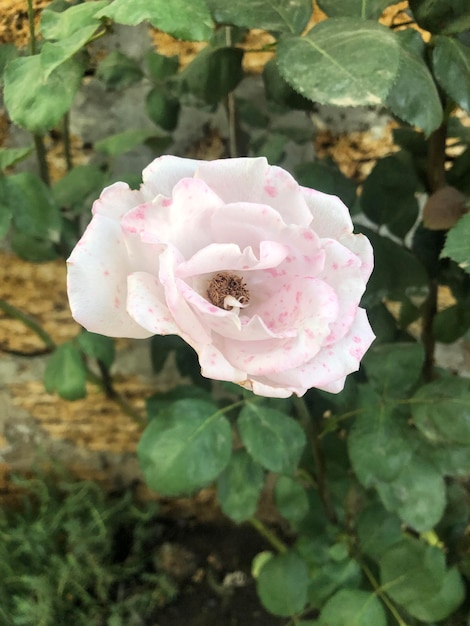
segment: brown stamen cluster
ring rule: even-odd
[[[225,307],[224,303],[227,296],[231,296],[237,300],[241,305],[248,305],[250,298],[250,293],[241,277],[225,272],[219,272],[212,277],[208,286],[207,295],[211,303],[220,308],[230,310],[234,307],[230,306]]]

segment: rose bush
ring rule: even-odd
[[[92,220],[68,260],[68,291],[73,317],[89,331],[116,337],[144,338],[156,334],[178,334],[197,352],[203,375],[216,380],[233,381],[263,396],[286,397],[294,393],[300,396],[312,387],[338,393],[344,386],[346,375],[358,369],[360,360],[374,339],[365,311],[358,306],[374,263],[370,243],[362,234],[355,234],[348,210],[338,198],[299,186],[289,173],[279,167],[269,166],[265,158],[242,158],[204,162],[163,155],[144,169],[141,190],[132,190],[121,181],[106,188],[94,204]]]

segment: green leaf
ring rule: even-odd
[[[210,104],[217,104],[230,92],[236,87],[243,77],[242,61],[243,53],[242,49],[229,47],[213,48],[208,47],[198,54],[179,76],[179,80],[182,88],[190,92],[202,100]]]
[[[55,202],[50,190],[37,175],[29,172],[24,172],[7,177],[7,195],[6,202],[13,212],[13,223],[16,229],[27,235],[39,238],[46,238],[57,243],[59,239],[62,221],[59,208]]]
[[[195,399],[183,399],[172,404],[148,424],[138,445],[138,457],[147,485],[162,495],[170,496],[190,493],[207,485],[218,477],[229,462],[232,442],[230,424],[213,403]]]
[[[143,73],[138,63],[133,59],[118,51],[112,51],[100,62],[97,68],[97,75],[110,89],[121,89],[137,82],[143,77]]]
[[[440,520],[444,512],[446,502],[445,485],[444,480],[439,470],[435,466],[420,455],[414,455],[409,460],[407,465],[403,466],[400,472],[392,481],[387,483],[383,482],[377,485],[377,490],[387,510],[395,512],[407,525],[419,532],[423,532],[432,529]]]
[[[257,104],[248,99],[236,98],[236,108],[241,122],[253,127],[258,128],[266,129],[269,124],[269,117],[262,111],[258,108]]]
[[[384,398],[405,398],[420,379],[422,367],[424,362],[424,349],[420,343],[400,343],[385,344],[374,346],[370,349],[363,360],[363,364],[371,387]]]
[[[34,263],[48,261],[56,259],[59,255],[54,245],[50,240],[36,237],[14,230],[11,236],[11,243],[14,253],[23,259]]]
[[[53,184],[52,191],[56,203],[59,207],[66,208],[72,208],[79,211],[83,210],[85,203],[89,196],[93,195],[95,197],[104,186],[106,179],[106,174],[97,167],[92,165],[78,165],[64,175],[65,176]]]
[[[113,339],[109,337],[83,330],[77,339],[77,345],[86,355],[100,361],[109,369],[113,363],[115,358],[115,347]]]
[[[166,131],[170,131],[174,130],[178,122],[180,109],[180,103],[178,99],[169,94],[160,87],[156,87],[147,94],[145,106],[147,114],[152,121]]]
[[[255,514],[259,497],[264,483],[264,471],[245,451],[241,450],[233,453],[228,465],[220,475],[217,482],[217,497],[223,512],[234,521],[238,523],[245,521]]]
[[[305,561],[294,552],[290,551],[274,556],[265,563],[261,570],[257,579],[257,592],[264,607],[273,614],[287,617],[302,611],[307,601],[307,590],[309,581],[308,570]]]
[[[44,377],[44,383],[47,393],[57,393],[63,398],[69,400],[76,400],[86,396],[86,387],[87,373],[79,350],[72,343],[66,343],[59,346],[49,358]]]
[[[224,24],[234,25],[244,28],[254,28],[285,33],[300,34],[307,25],[312,13],[312,4],[310,0],[239,0],[235,3],[231,3],[224,0],[206,0],[216,22]]]
[[[237,423],[241,438],[250,455],[259,463],[268,470],[275,472],[288,474],[294,472],[298,464],[305,445],[305,437],[303,429],[297,422],[279,411],[255,404],[248,403],[241,411]]]
[[[413,420],[415,424],[428,441],[432,443],[452,443],[470,446],[470,380],[456,377],[447,377],[432,382],[420,388],[413,397],[411,407]]]
[[[368,284],[366,294],[363,300],[363,304],[368,307],[381,303],[385,299],[404,301],[411,300],[422,302],[428,294],[428,278],[425,268],[417,258],[407,250],[390,239],[379,235],[367,228],[361,226],[360,231],[367,235],[374,249],[374,270]]]
[[[403,538],[403,533],[401,521],[397,516],[388,512],[378,503],[374,502],[360,513],[357,519],[357,532],[362,552],[373,559],[378,561],[388,548],[397,543]]]
[[[272,107],[273,103],[284,109],[305,110],[312,110],[312,105],[311,101],[305,98],[292,88],[291,85],[281,76],[275,58],[266,63],[263,72],[263,81],[267,100],[268,100]]]
[[[275,164],[280,163],[285,153],[285,148],[289,138],[285,135],[271,130],[268,134],[260,136],[251,143],[251,150],[254,157],[259,157],[264,156],[270,164]]]
[[[103,0],[84,3],[68,8],[62,12],[56,11],[52,8],[46,8],[41,12],[40,31],[44,39],[51,40],[63,40],[67,39],[80,30],[91,25],[96,29],[99,25],[99,19],[96,15],[99,10],[104,8],[108,4],[108,0]]]
[[[421,451],[432,464],[439,469],[440,473],[445,476],[450,476],[458,478],[466,478],[470,477],[470,451],[468,446],[464,446],[457,444],[444,444],[441,443],[433,445],[429,445]]]
[[[423,28],[433,33],[442,34],[442,33],[449,34],[462,32],[470,28],[470,17],[467,0],[446,0],[443,3],[438,0],[409,0],[409,4],[416,22]]]
[[[274,494],[275,502],[280,514],[294,526],[303,520],[307,513],[309,508],[309,503],[306,491],[299,483],[298,481],[288,476],[279,476],[275,485]]]
[[[169,57],[150,51],[145,55],[144,60],[146,70],[151,80],[157,83],[161,82],[177,73],[179,66],[179,61],[178,56]]]
[[[96,26],[88,26],[76,32],[68,38],[55,43],[46,42],[43,46],[39,55],[43,72],[43,80],[47,80],[53,71],[74,55],[85,46],[85,44],[89,41],[96,30]]]
[[[71,106],[76,93],[80,85],[82,76],[82,65],[75,59],[70,59],[60,65],[46,78],[46,71],[42,64],[41,55],[16,58],[7,64],[4,77],[4,87],[5,103],[12,121],[16,124],[34,133],[42,133],[54,127]]]
[[[389,156],[379,160],[364,183],[360,201],[363,211],[368,218],[379,225],[387,225],[392,233],[403,238],[415,223],[418,216],[419,207],[415,194],[420,184],[410,159],[403,153],[399,155]]]
[[[435,40],[432,59],[434,73],[439,84],[445,91],[457,104],[468,112],[470,112],[470,48],[464,45],[455,39],[450,37],[438,36]]]
[[[25,146],[27,147],[13,148],[0,148],[0,171],[3,171],[28,157],[33,151],[33,146]]]
[[[204,41],[211,38],[213,27],[213,23],[205,1],[201,0],[193,0],[189,3],[185,0],[115,0],[109,6],[99,12],[97,17],[108,17],[120,24],[135,25],[147,20],[156,28],[171,35],[176,38],[192,41]]]
[[[357,17],[363,19],[375,19],[379,17],[387,6],[394,4],[395,0],[317,0],[319,8],[323,11],[330,17]]]
[[[319,626],[345,626],[345,624],[350,624],[356,626],[386,626],[387,622],[385,611],[379,599],[373,594],[365,591],[348,589],[342,589],[327,601],[321,612],[318,622]]]
[[[136,129],[132,129],[118,133],[97,141],[94,145],[95,149],[108,155],[114,157],[132,150],[146,141],[155,138],[161,141],[164,146],[168,145],[169,139],[166,135],[162,136],[156,137],[158,131],[154,130]]]
[[[0,201],[0,239],[3,239],[8,232],[10,228],[12,216],[12,211],[11,207],[7,206]],[[0,181],[0,195],[2,190],[2,185]]]
[[[356,184],[350,179],[345,176],[333,162],[317,161],[310,163],[303,163],[295,167],[295,172],[296,178],[301,185],[315,189],[325,193],[338,196],[348,208],[352,208],[356,200]]]
[[[6,44],[0,45],[0,85],[2,81],[2,77],[6,64],[10,61],[18,56],[18,51],[13,43]]]
[[[282,76],[301,94],[313,101],[341,106],[352,106],[372,104],[378,105],[384,102],[398,74],[400,58],[400,46],[397,39],[391,31],[378,23],[351,18],[331,18],[321,22],[315,26],[303,37],[284,38],[279,41],[277,55],[277,63]]]
[[[398,40],[401,45],[399,70],[398,75],[386,99],[386,103],[394,114],[402,120],[414,126],[421,128],[427,136],[441,124],[443,116],[443,112],[439,94],[432,76],[422,55],[416,52],[414,38],[423,44],[420,34],[410,29],[405,29],[406,37],[397,32]]]
[[[447,235],[445,245],[441,253],[441,258],[449,257],[459,265],[463,269],[470,274],[470,212],[462,217],[452,229],[451,228]]]
[[[396,602],[404,607],[413,617],[426,622],[434,622],[442,620],[455,611],[464,599],[464,590],[461,578],[456,569],[446,570],[444,554],[437,548],[421,542],[416,539],[409,537],[391,547],[383,556],[380,563],[380,573],[381,585],[387,589],[387,594]]]
[[[383,481],[392,481],[398,476],[404,466],[409,463],[414,451],[410,436],[411,428],[394,414],[393,405],[386,403],[369,387],[362,387],[359,392],[359,406],[361,410],[355,421],[348,438],[348,449],[352,466],[360,482],[366,487],[376,486]]]
[[[146,409],[148,418],[152,419],[158,415],[163,410],[169,408],[170,405],[179,400],[186,399],[195,399],[211,401],[211,395],[204,389],[191,385],[179,385],[167,392],[158,392],[154,394],[146,399]]]

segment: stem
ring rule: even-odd
[[[229,155],[232,159],[238,156],[237,135],[237,120],[235,98],[234,92],[232,91],[228,93],[226,100],[226,105],[228,121],[228,131]],[[232,34],[231,27],[227,26],[225,29],[226,46],[232,46]]]
[[[53,339],[41,325],[31,317],[15,307],[11,305],[4,300],[0,298],[0,309],[6,313],[10,317],[20,321],[37,335],[43,342],[49,350],[54,350],[57,346]]]
[[[387,607],[399,625],[400,626],[407,626],[406,622],[402,618],[393,604],[388,597],[383,591],[378,582],[375,578],[368,566],[363,563],[361,563],[362,568],[368,579],[374,589],[374,591],[381,599]]]
[[[69,123],[70,119],[69,112],[66,112],[63,118],[63,139],[64,151],[66,166],[68,172],[73,169],[73,163],[71,150],[70,133]]]
[[[38,164],[40,176],[43,181],[46,185],[50,186],[50,178],[48,166],[46,158],[46,151],[42,135],[37,134],[33,134],[33,136]],[[28,21],[30,34],[29,47],[30,55],[32,56],[36,54],[36,38],[35,31],[34,12],[32,0],[27,0]]]
[[[256,518],[253,517],[249,519],[250,524],[257,530],[259,534],[265,538],[279,553],[285,553],[288,549],[286,545],[262,522]]]
[[[319,496],[322,502],[327,518],[333,524],[337,523],[336,514],[332,505],[330,496],[326,481],[326,475],[325,460],[320,441],[321,436],[315,420],[311,416],[304,399],[295,396],[294,401],[296,409],[310,445],[315,465]]]
[[[430,194],[434,193],[439,189],[446,185],[445,168],[447,127],[447,118],[448,112],[447,109],[445,119],[441,126],[433,132],[429,139],[428,145],[427,164],[427,181]],[[434,366],[435,338],[433,332],[433,321],[437,311],[438,285],[436,278],[432,276],[430,281],[429,292],[427,299],[423,306],[421,339],[425,352],[425,357],[423,367],[423,378],[428,382],[433,379]]]

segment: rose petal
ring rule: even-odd
[[[155,159],[144,169],[142,175],[143,183],[141,187],[141,191],[145,200],[153,200],[157,195],[161,195],[171,197],[173,189],[180,179],[193,176],[198,165],[199,161],[169,155],[165,155]]]
[[[95,201],[92,208],[92,213],[106,216],[117,220],[126,212],[142,202],[143,202],[143,197],[139,190],[131,190],[127,184],[122,182],[117,182],[103,189],[98,200]]]
[[[368,281],[373,269],[374,260],[373,253],[373,249],[367,237],[360,233],[339,238],[340,243],[349,249],[361,259],[361,272],[364,283]]]
[[[67,261],[68,269],[67,281],[68,295],[73,317],[89,331],[115,337],[144,338],[153,334],[139,325],[129,316],[126,308],[127,290],[127,274],[132,271],[126,251],[125,242],[118,221],[97,213],[93,218],[84,234]]]
[[[198,351],[198,356],[201,369],[201,374],[205,377],[218,380],[234,382],[239,384],[246,379],[246,373],[231,365],[222,353],[212,344],[201,346]]]
[[[302,187],[303,196],[311,212],[312,219],[310,225],[312,229],[319,237],[337,239],[344,235],[353,231],[353,226],[349,211],[348,209],[338,197],[320,192],[320,191]]]
[[[264,157],[258,158],[238,158],[200,162],[196,171],[195,176],[202,179],[227,203],[247,202],[268,205],[276,210],[287,224],[291,223],[303,226],[307,226],[311,221],[311,214],[298,184],[290,174],[281,168],[270,166]]]
[[[166,304],[165,297],[165,292],[157,277],[149,273],[143,272],[135,272],[128,276],[127,282],[128,286],[127,309],[131,317],[141,326],[146,329],[152,334],[159,334],[163,335],[179,333],[179,329],[174,320]]]

